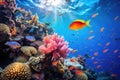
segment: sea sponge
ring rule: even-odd
[[[22,49],[21,50],[25,55],[30,57],[34,55],[37,55],[37,51],[36,48],[35,48],[31,46],[24,46],[20,48]]]
[[[70,48],[68,48],[68,42],[64,41],[64,38],[59,36],[60,35],[54,34],[53,35],[49,35],[43,38],[45,39],[43,39],[44,45],[41,45],[39,48],[40,51],[46,54],[51,54],[52,55],[52,59],[58,59],[62,57],[64,58],[67,57],[68,52],[69,54]]]
[[[88,79],[87,75],[83,72],[79,73],[81,74],[75,74],[75,80],[88,80]]]
[[[1,74],[1,76],[2,80],[30,80],[31,76],[31,72],[30,68],[27,64],[23,63],[16,62],[12,63],[5,68]]]

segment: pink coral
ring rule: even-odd
[[[61,57],[65,58],[66,57],[70,50],[70,48],[68,48],[68,42],[64,41],[64,38],[57,35],[58,34],[52,34],[54,35],[49,35],[43,38],[45,39],[43,39],[44,45],[41,45],[39,48],[40,51],[46,54],[52,54],[52,59],[59,59]]]

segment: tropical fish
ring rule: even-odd
[[[88,37],[88,40],[90,40],[94,38],[96,36],[92,36]]]
[[[58,61],[53,61],[52,64],[54,66],[56,66],[58,63]]]
[[[107,41],[106,46],[109,46],[110,44],[110,42],[108,42]]]
[[[67,69],[70,70],[74,70],[78,69],[78,67],[72,66],[71,66]]]
[[[91,57],[91,60],[94,60],[95,58],[96,57]]]
[[[101,28],[100,29],[101,34],[104,30],[104,27],[103,27]]]
[[[15,26],[14,28],[12,28],[10,33],[12,34],[10,35],[16,35],[17,30]]]
[[[93,32],[93,30],[92,30],[88,33],[92,34]]]
[[[86,26],[90,26],[90,20],[86,21],[86,22],[83,20],[76,20],[72,22],[69,27],[71,30],[77,30],[82,29]]]
[[[71,62],[76,62],[76,59],[70,59]]]
[[[72,54],[73,53],[77,52],[77,50],[72,50]]]
[[[96,62],[95,60],[94,64],[98,64],[97,60]]]
[[[98,54],[98,52],[96,52],[95,51],[94,56],[97,56]]]
[[[119,17],[120,16],[117,16],[114,18],[115,22]]]
[[[11,42],[6,42],[5,45],[9,46],[14,49],[19,48],[21,45],[17,42],[9,41]]]
[[[110,49],[105,49],[104,48],[103,53],[107,53],[109,50]]]
[[[76,69],[75,74],[80,75],[84,74],[83,73],[81,70],[77,70]]]
[[[101,65],[97,65],[96,68],[98,69],[102,67]]]
[[[98,13],[96,13],[91,16],[93,18],[94,18],[100,14]]]
[[[34,36],[26,36],[25,38],[29,41],[35,41],[36,40]]]
[[[118,53],[118,51],[120,50],[116,49],[115,48],[114,53]]]

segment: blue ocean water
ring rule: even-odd
[[[120,0],[23,0],[16,0],[18,5],[18,7],[22,7],[26,9],[26,10],[30,10],[34,13],[33,14],[37,13],[39,17],[39,20],[44,23],[45,22],[50,22],[52,27],[56,33],[62,36],[64,36],[65,40],[69,42],[69,46],[78,51],[75,53],[71,53],[67,56],[69,57],[78,56],[78,54],[82,55],[83,57],[86,53],[87,54],[94,58],[93,60],[91,59],[86,59],[87,67],[91,68],[98,72],[103,71],[109,72],[113,74],[118,74],[116,75],[120,76],[120,27]],[[85,27],[84,29],[76,31],[72,30],[69,29],[69,25],[76,19],[85,20],[85,21],[90,20],[90,27]],[[96,17],[92,18],[91,16],[97,13],[99,14]],[[91,36],[94,36],[94,38],[90,40],[87,39]],[[96,57],[93,53],[98,52],[98,54]],[[103,32],[101,32],[99,31],[103,28],[104,28]],[[99,68],[95,68],[99,65],[102,66]],[[103,51],[105,50],[109,50],[105,53]],[[117,50],[119,51],[115,53],[115,50]],[[97,64],[94,64],[94,62],[97,62]],[[116,19],[116,20],[113,19],[117,18]],[[109,45],[106,44],[108,43]]]

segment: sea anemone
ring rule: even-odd
[[[15,62],[13,63],[12,63],[5,68],[1,74],[1,76],[2,80],[30,80],[31,76],[31,71],[28,65],[24,63]]]
[[[64,38],[57,35],[58,34],[52,34],[54,35],[49,35],[43,38],[45,39],[43,39],[44,45],[41,45],[39,48],[40,51],[46,54],[52,54],[52,59],[58,59],[62,57],[65,58],[69,52],[70,50],[70,48],[68,48],[68,42],[64,41]]]
[[[31,46],[25,46],[21,47],[22,54],[23,52],[25,55],[30,57],[34,55],[37,55],[37,51],[36,48],[35,48]]]

